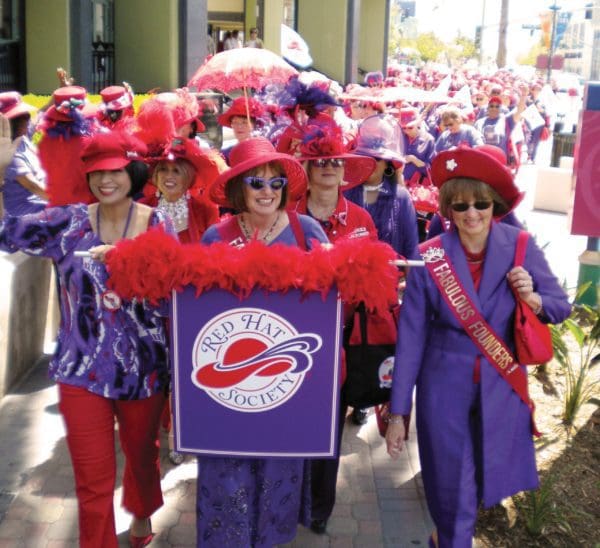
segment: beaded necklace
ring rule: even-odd
[[[161,195],[158,202],[157,208],[170,217],[174,224],[177,233],[181,232],[187,229],[189,224],[189,212],[186,194],[184,194],[174,202],[170,202],[165,199],[164,195]]]

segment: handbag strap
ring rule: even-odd
[[[298,214],[294,211],[287,211],[290,225],[298,245],[302,250],[307,251],[307,247],[306,238],[299,219]]]
[[[524,265],[524,259],[526,250],[527,242],[529,238],[529,234],[527,231],[521,230],[518,235],[515,250],[515,255],[514,260],[513,267],[520,266]],[[519,302],[520,297],[516,289],[511,285],[511,289],[515,297],[516,302]]]
[[[515,251],[514,266],[523,266],[524,260],[526,250],[527,242],[529,238],[529,233],[523,230],[519,232],[516,245]]]
[[[527,384],[527,375],[521,368],[507,345],[497,334],[480,313],[467,293],[456,273],[454,266],[442,246],[441,237],[438,236],[421,244],[419,248],[425,262],[425,266],[444,300],[469,337],[481,352],[513,390],[527,406],[531,411],[532,428],[534,435],[539,436],[533,417],[535,407],[533,401],[529,398]]]

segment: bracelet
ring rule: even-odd
[[[389,424],[399,424],[404,422],[404,417],[401,415],[390,415],[386,422]]]

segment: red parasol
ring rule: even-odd
[[[286,83],[290,77],[299,73],[281,57],[267,49],[247,48],[237,48],[218,53],[206,61],[196,72],[188,83],[188,87],[196,86],[198,90],[213,89],[226,92],[236,89],[250,87],[259,89],[270,83]]]

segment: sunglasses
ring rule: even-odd
[[[343,167],[345,164],[345,160],[341,158],[332,158],[330,159],[321,159],[311,160],[311,164],[316,167],[320,168],[324,168],[328,166],[335,168]]]
[[[243,178],[244,183],[254,190],[258,191],[264,188],[268,185],[273,191],[277,191],[282,189],[288,183],[287,178],[282,176],[269,179],[265,179],[260,177],[254,176],[249,176]]]
[[[465,212],[472,206],[477,210],[483,211],[491,207],[494,201],[488,200],[479,200],[481,201],[476,201],[472,204],[465,202],[457,202],[450,205],[451,209],[456,212]]]
[[[500,105],[496,104],[490,104],[489,103],[488,108],[500,108]]]

